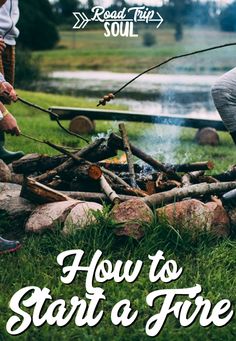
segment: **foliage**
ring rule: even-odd
[[[52,8],[48,0],[39,0],[36,2],[32,0],[22,0],[19,2],[21,15],[20,20],[18,26],[21,32],[19,39],[20,43],[25,47],[34,50],[41,50],[50,49],[54,47],[58,41],[59,37],[57,29],[55,23]]]
[[[33,83],[34,84],[41,79],[43,78],[42,73],[40,59],[41,58],[33,56],[31,52],[28,50],[17,48],[16,53],[16,79],[15,83],[16,87],[19,87],[23,89],[28,89],[32,88]]]

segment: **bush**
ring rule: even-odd
[[[152,46],[156,44],[156,38],[154,34],[150,32],[146,32],[143,37],[143,45],[147,47],[148,47]]]
[[[19,40],[23,46],[29,49],[34,50],[44,50],[53,48],[59,40],[59,35],[54,20],[52,9],[50,3],[46,0],[39,0],[36,2],[32,0],[22,0],[19,2],[20,6],[20,14],[21,12],[20,20],[18,26],[21,32]]]
[[[29,50],[25,50],[18,48],[17,47],[16,54],[16,66],[15,83],[16,87],[23,89],[32,89],[34,84],[38,81],[43,78],[41,69],[40,64],[40,59],[32,56],[32,54]]]

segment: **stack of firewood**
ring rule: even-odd
[[[102,204],[106,202],[114,206],[113,210],[114,216],[119,223],[128,219],[136,220],[140,219],[140,212],[143,221],[150,222],[152,210],[185,199],[189,199],[191,208],[196,206],[196,201],[191,202],[191,200],[197,198],[201,200],[201,205],[212,202],[212,196],[220,196],[225,193],[236,188],[236,166],[224,173],[209,176],[204,173],[214,168],[213,162],[207,161],[187,164],[171,165],[161,163],[131,143],[128,138],[124,124],[119,124],[121,137],[113,133],[106,138],[99,138],[81,150],[73,151],[46,142],[61,153],[56,156],[50,156],[34,154],[28,155],[12,164],[12,175],[8,177],[8,181],[16,179],[22,179],[21,197],[36,205],[63,202],[72,200],[70,208],[74,209],[75,204],[79,201]],[[124,151],[127,163],[112,162],[118,151]],[[141,236],[137,232],[137,224],[133,224],[133,235],[136,239]],[[198,212],[208,212],[209,207],[202,209]],[[127,232],[124,226],[123,233]],[[222,206],[217,202],[217,207]]]

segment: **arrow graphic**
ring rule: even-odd
[[[88,23],[89,22],[91,21],[86,15],[84,12],[73,12],[73,14],[77,20],[76,24],[73,27],[73,29],[84,29]]]

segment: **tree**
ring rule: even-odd
[[[230,32],[236,32],[236,0],[235,2],[231,4],[224,9],[222,11],[219,18],[220,24],[220,26],[223,31]]]
[[[57,5],[59,9],[62,16],[62,17],[67,18],[72,16],[72,12],[74,12],[78,10],[80,2],[77,0],[58,0]]]
[[[95,5],[94,0],[88,0],[88,8],[90,9],[94,7]]]
[[[172,5],[172,10],[173,20],[175,24],[175,37],[176,41],[178,41],[182,40],[183,36],[183,24],[185,9],[188,4],[191,3],[191,0],[169,0],[169,3],[171,7]]]
[[[19,41],[23,46],[32,50],[43,50],[53,48],[58,41],[59,37],[58,32],[56,27],[53,13],[52,8],[48,0],[37,0],[37,3],[33,0],[22,0],[19,2],[21,15],[18,26],[20,30],[21,34],[20,33]]]

